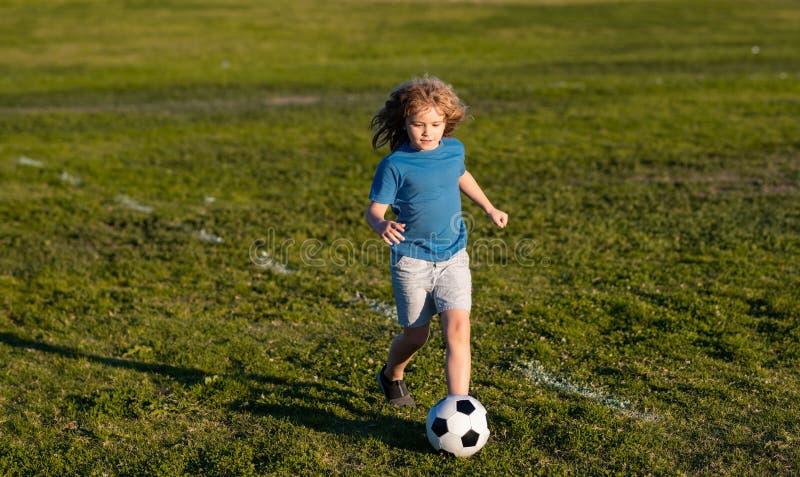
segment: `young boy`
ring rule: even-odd
[[[383,107],[372,120],[373,147],[377,149],[388,143],[392,151],[378,165],[369,196],[371,201],[366,214],[367,222],[391,249],[390,269],[399,322],[404,330],[392,340],[386,363],[378,374],[378,382],[389,403],[402,406],[416,405],[403,380],[404,370],[417,350],[428,340],[431,318],[438,313],[441,318],[446,348],[446,376],[449,395],[468,395],[471,369],[470,336],[471,279],[466,249],[467,233],[461,214],[461,191],[480,206],[498,227],[506,227],[508,215],[494,207],[464,165],[464,148],[461,142],[450,136],[465,114],[465,108],[451,86],[434,77],[424,77],[405,82],[394,89]],[[390,205],[397,217],[396,221],[384,219]]]

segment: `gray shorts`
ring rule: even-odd
[[[469,257],[466,249],[462,249],[447,260],[435,262],[404,256],[392,257],[391,269],[392,283],[397,310],[399,324],[405,327],[420,327],[428,324],[434,315],[451,309],[471,310],[471,274],[469,268]]]

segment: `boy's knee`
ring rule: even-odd
[[[469,341],[470,333],[470,325],[469,314],[456,312],[457,313],[448,314],[444,322],[444,333],[447,344],[462,344]]]

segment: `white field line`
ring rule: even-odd
[[[533,383],[544,385],[566,394],[578,395],[593,400],[618,411],[630,417],[649,422],[659,421],[659,416],[649,412],[636,410],[629,401],[606,394],[588,386],[574,383],[566,379],[552,374],[536,361],[518,363],[513,369],[520,372]]]
[[[352,301],[353,303],[360,302],[365,304],[374,310],[379,312],[388,318],[395,320],[397,320],[397,312],[395,306],[383,301],[370,298],[364,295],[360,292],[356,291]]]
[[[82,179],[76,176],[72,175],[65,171],[63,171],[60,177],[61,181],[69,184],[75,186],[81,186],[85,183]]]
[[[44,163],[41,161],[33,159],[23,156],[22,156],[17,159],[18,164],[23,166],[36,168],[40,168],[40,169],[44,167]]]
[[[269,270],[279,274],[286,275],[295,273],[295,270],[292,269],[270,257],[265,250],[259,250],[255,247],[250,247],[250,258],[253,264],[260,269]]]
[[[154,209],[150,206],[146,206],[132,199],[126,195],[118,195],[115,199],[117,203],[128,209],[148,214],[152,213]]]
[[[208,232],[204,229],[196,230],[193,235],[200,240],[207,243],[220,244],[224,243],[224,239],[222,237],[212,234]]]

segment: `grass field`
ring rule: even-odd
[[[0,475],[53,475],[800,475],[800,4],[795,1],[342,1],[5,1],[0,12]],[[423,433],[426,410],[445,393],[442,334],[435,334],[407,371],[407,380],[420,408],[398,409],[385,406],[373,380],[395,332],[387,254],[363,218],[374,168],[386,151],[371,151],[369,121],[395,83],[428,72],[451,82],[472,109],[457,135],[467,147],[467,166],[496,205],[511,214],[508,228],[499,231],[465,198],[473,266],[473,393],[488,409],[492,436],[482,452],[460,461],[433,453]]]

